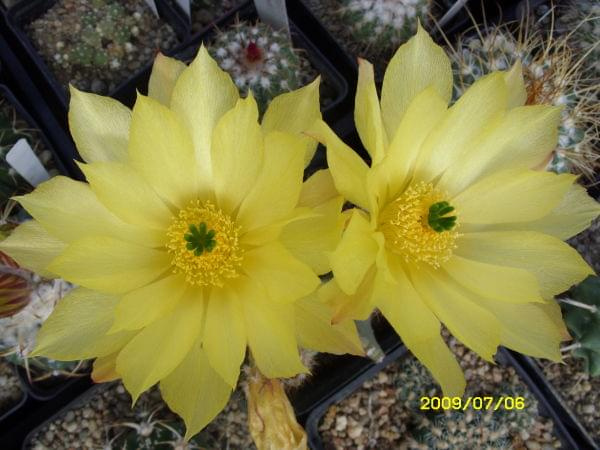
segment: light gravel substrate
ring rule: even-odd
[[[24,395],[24,394],[21,388],[20,382],[14,370],[14,367],[4,359],[0,359],[0,416],[1,416],[17,405]]]

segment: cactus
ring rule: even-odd
[[[258,22],[254,25],[247,22],[238,22],[229,29],[219,33],[214,41],[209,45],[209,51],[223,69],[229,72],[238,88],[243,92],[252,91],[262,113],[272,98],[282,93],[296,89],[301,86],[301,72],[302,58],[292,46],[288,38],[284,33],[271,29],[268,25]]]
[[[600,157],[597,150],[599,139],[597,131],[600,123],[600,104],[597,100],[600,87],[597,83],[590,83],[583,72],[582,60],[574,55],[568,35],[559,38],[543,37],[541,33],[524,29],[518,30],[522,37],[518,39],[506,29],[493,29],[486,33],[481,29],[476,36],[459,38],[456,50],[452,52],[452,60],[455,77],[454,90],[454,99],[458,98],[475,80],[492,71],[509,69],[517,60],[521,60],[527,93],[527,104],[551,104],[564,106],[559,131],[558,145],[546,168],[559,173],[566,172],[580,173],[592,179]]]
[[[600,376],[600,276],[590,276],[571,290],[570,298],[559,298],[564,315],[565,322],[574,339],[574,343],[562,349],[563,352],[572,351],[573,356],[583,359],[586,371],[592,376]]]

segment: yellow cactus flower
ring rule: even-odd
[[[162,394],[169,407],[185,419],[188,438],[199,431],[224,407],[237,381],[248,346],[257,367],[266,378],[289,377],[307,371],[300,360],[298,344],[322,352],[362,354],[353,322],[331,326],[332,311],[311,294],[321,284],[317,275],[330,270],[325,252],[333,250],[343,231],[342,198],[331,188],[326,170],[317,172],[303,184],[303,172],[318,143],[300,132],[320,117],[318,92],[319,80],[273,100],[259,125],[257,105],[252,95],[241,99],[232,80],[202,48],[189,67],[159,54],[149,83],[149,96],[139,95],[132,111],[111,98],[84,93],[72,88],[69,121],[72,135],[86,164],[81,164],[87,183],[58,176],[40,185],[30,194],[16,198],[33,217],[2,243],[2,249],[26,268],[66,279],[80,286],[61,301],[40,332],[34,354],[62,360],[95,358],[93,378],[98,382],[120,378],[134,399],[159,381]]]
[[[398,50],[387,67],[379,100],[370,63],[360,60],[355,109],[357,131],[372,161],[369,167],[321,121],[309,132],[327,145],[327,159],[336,189],[358,208],[348,211],[349,220],[342,239],[330,258],[335,280],[321,288],[319,296],[337,307],[335,319],[366,318],[375,307],[381,311],[405,343],[439,381],[446,395],[462,395],[465,387],[463,372],[440,335],[441,325],[486,360],[492,360],[499,344],[538,357],[560,360],[559,342],[568,336],[554,297],[593,272],[574,249],[561,241],[583,230],[600,212],[600,208],[575,181],[576,176],[531,170],[544,161],[556,145],[560,109],[549,106],[523,106],[526,98],[520,66],[481,78],[451,107],[452,73],[448,57],[420,27],[416,35]]]

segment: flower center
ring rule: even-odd
[[[167,231],[168,240],[167,249],[172,256],[172,263],[175,272],[184,274],[188,283],[195,285],[208,286],[222,286],[225,279],[238,277],[244,250],[239,246],[238,235],[239,229],[230,217],[208,201],[202,202],[198,200],[194,200],[176,216]]]
[[[417,263],[424,262],[436,268],[451,257],[453,249],[456,248],[455,241],[459,234],[456,230],[457,222],[457,217],[449,215],[455,210],[447,201],[443,200],[443,194],[433,188],[431,183],[420,182],[410,186],[397,198],[385,207],[380,216],[379,229],[384,235],[388,249],[404,257],[405,261],[409,263]]]

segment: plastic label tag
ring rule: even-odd
[[[6,155],[6,160],[9,165],[30,184],[34,187],[50,178],[50,176],[38,158],[25,138],[21,138],[13,146]]]
[[[285,0],[255,0],[255,5],[259,16],[261,20],[275,29],[280,30],[284,30],[290,37],[290,29]]]
[[[176,2],[184,12],[188,18],[189,19],[191,19],[191,0],[175,0]]]
[[[145,0],[145,2],[150,8],[157,18],[158,16],[159,18],[158,10],[156,4],[154,0]]]

